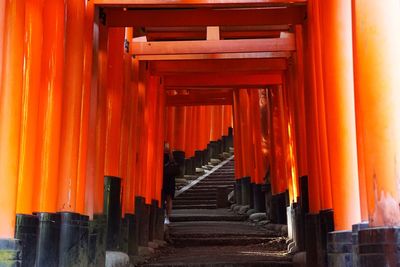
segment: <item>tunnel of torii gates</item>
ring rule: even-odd
[[[85,249],[96,250],[89,257],[90,264],[98,266],[104,256],[103,223],[115,215],[133,221],[141,232],[144,208],[150,205],[160,211],[163,164],[163,143],[168,141],[173,151],[185,151],[185,158],[193,158],[212,143],[234,132],[236,191],[241,189],[241,180],[249,176],[252,184],[265,184],[264,194],[272,193],[266,210],[279,219],[283,213],[294,229],[300,227],[294,239],[300,250],[306,250],[309,267],[321,264],[326,242],[351,242],[351,231],[360,237],[354,247],[362,266],[372,261],[379,266],[395,266],[400,257],[396,249],[400,222],[400,160],[400,89],[400,5],[398,1],[354,0],[257,0],[190,0],[6,0],[0,2],[0,212],[1,263],[21,261],[19,251],[22,240],[22,262],[36,261],[37,266],[73,266],[79,252],[83,261]],[[120,186],[121,211],[114,210],[109,201],[115,197],[111,189]],[[76,237],[86,229],[91,228],[89,244]],[[78,244],[82,249],[66,250]],[[286,207],[293,211],[286,217]],[[35,239],[25,237],[37,234]]]

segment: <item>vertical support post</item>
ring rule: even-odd
[[[333,1],[329,0],[320,3],[323,16],[321,16],[323,23],[322,33],[324,34],[323,52],[324,58],[324,84],[325,102],[326,109],[327,135],[329,148],[330,172],[332,177],[336,177],[331,181],[334,216],[335,230],[352,230],[352,225],[360,222],[360,203],[358,177],[356,133],[354,99],[353,62],[352,58],[351,3],[345,0],[339,1]]]

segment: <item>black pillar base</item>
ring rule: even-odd
[[[228,193],[229,195],[228,187],[224,186],[218,186],[217,189],[216,198],[216,202],[217,208],[226,208],[229,206],[228,199]]]
[[[203,158],[202,153],[204,153],[200,150],[196,150],[195,153],[195,157],[194,155],[195,161],[195,168],[201,168],[203,165]]]
[[[317,242],[319,231],[319,227],[320,221],[319,214],[307,214],[305,220],[305,235],[306,255],[306,259],[307,267],[317,267],[318,265],[318,253]]]
[[[272,221],[272,191],[271,184],[269,183],[265,183],[267,184],[263,185],[262,190],[264,192],[265,200],[265,207],[267,219]]]
[[[36,254],[36,245],[38,225],[39,222],[37,216],[33,215],[17,214],[16,217],[15,234],[15,238],[21,241],[22,249],[22,267],[26,266],[27,267],[35,266]]]
[[[156,233],[156,223],[157,217],[156,219],[157,213],[156,215],[157,211],[158,201],[154,200],[152,200],[151,204],[149,207],[149,241],[153,241],[155,239]]]
[[[325,266],[334,267],[352,267],[352,231],[336,231],[334,232],[329,232],[327,238],[328,238],[327,243],[327,259],[328,264]],[[385,266],[383,265],[376,265],[379,266]]]
[[[321,210],[320,213],[320,222],[319,235],[319,239],[317,239],[318,244],[318,252],[319,266],[324,267],[322,266],[327,266],[328,262],[327,255],[328,233],[334,231],[334,216],[333,211],[332,209],[329,209],[325,210]]]
[[[358,232],[361,230],[366,229],[369,227],[369,223],[367,222],[361,222],[361,223],[353,225],[352,228],[352,239],[353,253],[352,257],[353,261],[353,267],[360,267],[359,261],[358,256],[359,258],[359,249]]]
[[[164,209],[161,207],[157,206],[156,212],[157,210],[156,217],[156,226],[155,235],[155,239],[160,240],[164,240]]]
[[[271,196],[271,220],[273,223],[282,224],[287,224],[287,211],[286,206],[287,208],[286,192],[285,192],[277,194]]]
[[[183,177],[185,172],[185,152],[183,151],[174,151],[172,152],[175,162],[179,165],[180,169],[180,172],[179,177]]]
[[[135,215],[133,214],[125,214],[125,219],[127,224],[128,234],[128,241],[127,252],[130,257],[138,255],[138,232]]]
[[[209,157],[209,153],[208,149],[205,149],[201,152],[203,152],[202,157],[202,165],[207,165],[210,159]]]
[[[302,211],[302,210],[301,206],[297,204],[293,206],[294,210],[294,217],[295,215],[294,223],[295,225],[293,226],[295,230],[294,239],[294,240],[299,251],[304,251],[305,249],[305,215]]]
[[[251,178],[248,176],[247,176],[240,179],[242,184],[242,191],[241,189],[242,197],[242,205],[249,205],[250,207],[251,201]]]
[[[11,267],[17,267],[21,266],[22,254],[22,245],[20,240],[16,239],[0,239],[0,266]]]
[[[120,226],[119,241],[118,250],[125,253],[128,253],[129,232],[128,226],[129,228],[128,222],[126,217],[125,217],[120,220]]]
[[[80,266],[84,266],[80,257],[81,244],[85,240],[81,240],[81,215],[77,213],[67,212],[60,212],[61,219],[60,230],[59,258],[59,267]],[[86,236],[87,240],[88,238],[87,234]]]
[[[263,191],[262,190],[262,185],[260,184],[252,184],[253,190],[252,189],[253,195],[254,209],[258,211],[259,212],[264,212],[266,211],[265,202],[265,195]]]
[[[51,213],[39,212],[36,213],[39,222],[38,227],[38,231],[36,253],[36,266],[58,266],[59,262],[59,254],[60,232],[60,226],[61,218],[60,214],[56,213]]]
[[[242,205],[242,184],[240,179],[237,179],[235,182],[234,188],[235,200],[237,205]]]
[[[135,197],[135,206],[136,224],[138,228],[138,245],[141,246],[148,246],[149,238],[149,218],[148,209],[145,203],[145,198],[143,197],[139,196]]]
[[[119,244],[119,239],[121,219],[121,197],[120,199],[121,191],[121,180],[119,177],[109,176],[104,176],[104,213],[107,217],[107,250],[118,250]]]
[[[226,136],[222,136],[222,142],[223,152],[229,152],[229,143],[228,138],[230,137]]]
[[[399,248],[400,242],[400,227],[378,227],[374,228],[369,228],[362,230],[358,231],[359,251],[359,262],[360,266],[366,267],[389,266],[399,266],[400,258]]]
[[[92,221],[89,222],[89,265],[90,267],[103,266],[105,265],[106,241],[107,235],[107,225],[106,216],[102,214],[95,214]]]
[[[89,217],[85,215],[80,215],[80,227],[79,231],[80,237],[80,248],[79,255],[81,266],[88,266],[89,262]]]

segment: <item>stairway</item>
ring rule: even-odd
[[[229,192],[233,190],[235,181],[234,178],[234,159],[232,158],[219,168],[209,174],[204,176],[204,178],[199,178],[199,181],[191,187],[184,191],[176,197],[173,202],[173,210],[186,209],[217,209],[216,200],[216,193],[217,187],[222,186],[226,187],[229,191]]]
[[[246,215],[238,215],[229,209],[216,208],[216,186],[227,186],[233,191],[234,179],[234,162],[232,158],[219,168],[202,179],[192,186],[180,191],[174,201],[174,208],[170,219],[171,223],[167,228],[170,245],[164,248],[154,257],[142,266],[147,267],[247,267],[289,267],[293,266],[291,256],[286,254],[286,238],[275,232],[266,230],[248,221]]]

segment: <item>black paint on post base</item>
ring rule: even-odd
[[[302,176],[299,178],[300,182],[300,205],[303,213],[306,214],[309,212],[309,203],[308,184],[308,176]]]
[[[94,214],[93,220],[89,222],[89,252],[88,250],[89,265],[90,267],[103,266],[105,265],[106,241],[107,235],[107,225],[106,216],[102,214]]]
[[[175,162],[179,165],[180,169],[180,172],[179,177],[184,177],[185,169],[185,152],[183,151],[174,151],[172,152]]]
[[[334,217],[333,210],[331,209],[327,209],[325,210],[321,210],[320,213],[320,226],[318,244],[319,244],[318,249],[318,251],[320,266],[327,266],[327,251],[326,251],[328,240],[327,242],[328,234],[328,233],[334,231]]]
[[[22,245],[20,240],[16,239],[0,239],[0,266],[9,267],[17,267],[21,266],[22,254]]]
[[[119,238],[121,218],[121,197],[120,199],[121,191],[121,180],[119,177],[109,176],[104,176],[104,213],[107,218],[107,241],[106,250],[118,250],[119,242]]]
[[[79,254],[80,258],[81,266],[88,266],[89,262],[89,217],[85,215],[80,215],[80,249]]]
[[[16,217],[15,234],[15,238],[21,241],[22,249],[22,267],[26,266],[27,267],[35,266],[36,254],[36,245],[38,225],[38,219],[36,215],[17,214]]]
[[[203,165],[203,157],[202,153],[204,153],[200,150],[196,150],[195,153],[195,168],[201,168]]]
[[[328,233],[327,240],[327,251],[328,267],[352,267],[352,231],[337,231]]]
[[[317,242],[319,231],[319,214],[307,214],[305,220],[305,235],[306,255],[306,259],[307,267],[317,267],[318,265],[318,251]]]
[[[149,241],[153,241],[155,239],[156,233],[156,219],[157,213],[157,202],[156,200],[152,200],[151,204],[149,207]]]
[[[251,197],[251,178],[248,176],[246,176],[242,178],[241,181],[242,187],[241,185],[242,201],[242,205],[249,205],[250,207]]]
[[[270,183],[267,183],[263,185],[262,190],[264,192],[265,198],[265,206],[267,219],[272,221],[272,188]]]
[[[271,220],[273,223],[282,224],[287,224],[287,208],[286,210],[287,205],[286,196],[286,192],[285,192],[274,195],[272,195],[271,200]]]
[[[60,225],[61,219],[60,214],[56,213],[51,213],[40,212],[35,213],[38,218],[38,231],[36,253],[36,266],[58,266],[59,262],[59,254],[60,232]]]
[[[128,247],[127,252],[130,257],[138,255],[138,238],[137,240],[138,233],[136,225],[136,219],[134,214],[125,214],[125,219],[127,224],[128,232]]]
[[[305,249],[305,214],[303,213],[300,205],[295,205],[294,208],[295,219],[294,220],[295,226],[294,224],[295,231],[294,240],[299,251],[304,251]]]
[[[265,202],[265,196],[263,191],[262,190],[262,185],[260,184],[252,184],[253,188],[252,192],[253,192],[254,209],[259,212],[264,212],[266,211]]]
[[[361,230],[366,229],[369,227],[369,223],[367,222],[362,222],[358,224],[354,224],[352,227],[352,241],[353,253],[352,257],[353,261],[353,267],[360,267],[359,260],[359,249],[358,232]]]
[[[156,228],[155,235],[156,233],[155,239],[160,240],[164,240],[164,209],[160,207],[157,204],[157,209],[156,224]]]
[[[128,229],[128,222],[126,218],[127,217],[125,217],[121,219],[120,231],[119,238],[119,243],[118,250],[125,253],[128,253],[128,240],[129,236]]]
[[[138,228],[138,245],[141,246],[148,246],[149,236],[149,216],[146,204],[145,203],[145,198],[143,197],[138,196],[136,197],[135,198],[135,209],[136,221],[136,225]]]
[[[202,164],[203,166],[208,164],[209,160],[210,160],[208,155],[209,155],[208,149],[204,149],[203,151],[202,158]]]
[[[228,141],[229,143],[228,138],[230,137],[226,136],[222,136],[222,142],[223,152],[229,152],[229,145]]]
[[[362,230],[358,231],[359,249],[359,262],[360,266],[367,267],[371,267],[386,266],[390,267],[395,266],[399,266],[400,260],[400,254],[399,250],[400,240],[400,227],[378,227],[374,228],[369,228]]]
[[[234,188],[235,200],[237,205],[242,205],[242,186],[241,179],[237,179],[235,182]]]
[[[78,266],[82,266],[79,256],[81,239],[80,232],[80,214],[76,213],[68,212],[60,212],[61,219],[60,230],[59,258],[59,266],[61,267]]]
[[[217,208],[227,208],[229,204],[228,201],[228,197],[229,191],[227,186],[219,186],[217,187],[216,200],[217,198],[216,204]]]

